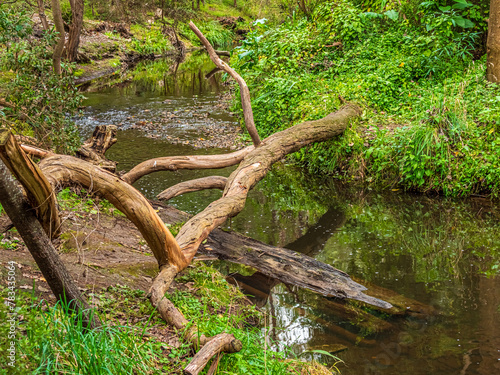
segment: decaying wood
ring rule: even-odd
[[[218,255],[220,259],[253,267],[263,274],[276,279],[286,284],[298,286],[315,292],[325,296],[343,299],[347,298],[365,302],[371,305],[387,309],[392,308],[391,304],[363,293],[367,289],[351,279],[346,273],[315,259],[288,249],[274,247],[233,232],[227,232],[220,230],[215,230],[208,239],[207,245],[210,249],[210,253]]]
[[[254,149],[253,145],[232,153],[217,155],[205,155],[183,156],[163,157],[151,159],[141,163],[136,166],[122,176],[122,180],[131,184],[143,176],[154,172],[163,171],[174,171],[182,169],[186,169],[190,170],[197,169],[218,169],[236,165],[242,161],[242,159]]]
[[[156,196],[161,200],[167,201],[175,197],[186,193],[199,191],[209,189],[215,189],[224,190],[227,181],[227,177],[217,176],[210,176],[179,183],[165,190]]]
[[[261,145],[247,154],[234,172],[229,177],[222,198],[211,203],[206,209],[189,220],[180,230],[176,238],[188,262],[192,260],[201,242],[205,240],[210,232],[230,218],[236,215],[244,208],[248,192],[267,174],[273,164],[286,156],[312,143],[324,141],[342,133],[350,122],[359,115],[360,109],[353,105],[347,105],[322,119],[302,123],[270,136],[263,141]]]
[[[234,79],[236,80],[240,88],[240,93],[244,118],[246,127],[252,139],[254,146],[258,146],[260,143],[260,139],[254,121],[253,113],[251,105],[250,94],[247,84],[241,76],[218,56],[216,52],[209,42],[192,21],[189,25],[191,29],[197,36],[206,49],[211,59],[217,67],[226,72]]]
[[[23,151],[10,131],[5,129],[0,131],[0,157],[5,164],[16,178],[21,184],[25,190],[29,201],[36,211],[36,215],[40,221],[45,231],[50,238],[56,238],[60,233],[60,226],[61,224],[56,204],[56,198],[51,186],[45,176],[40,169]]]
[[[188,264],[173,236],[143,195],[133,187],[125,182],[115,175],[83,160],[74,157],[62,155],[52,155],[40,161],[40,168],[47,177],[50,183],[56,188],[78,184],[93,192],[98,194],[110,201],[113,205],[127,216],[136,226],[141,233],[151,249],[157,260],[160,268],[166,265],[175,266],[179,271],[185,268]]]
[[[222,352],[231,353],[238,352],[242,349],[242,345],[239,340],[235,339],[234,335],[226,333],[224,333],[213,337],[206,345],[204,345],[200,351],[196,353],[192,360],[184,370],[184,374],[189,375],[196,375],[203,370],[211,358]]]
[[[17,229],[28,249],[32,255],[46,280],[57,299],[69,304],[69,308],[82,313],[84,327],[94,328],[100,325],[95,316],[90,315],[89,307],[81,295],[79,290],[60,259],[49,237],[45,232],[32,209],[31,204],[25,199],[21,188],[17,185],[8,169],[2,161],[0,161],[0,202],[11,220]]]
[[[117,131],[117,127],[113,125],[98,125],[95,129],[91,138],[85,143],[84,143],[76,153],[77,156],[101,167],[102,168],[115,173],[117,163],[108,159],[104,156],[106,151],[117,142],[116,135]]]
[[[32,145],[21,144],[20,146],[25,153],[32,156],[36,158],[42,159],[47,157],[54,154],[46,150],[41,149],[37,147],[31,146]]]

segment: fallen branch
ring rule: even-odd
[[[104,169],[115,172],[117,163],[108,159],[104,156],[106,151],[117,142],[116,135],[117,131],[117,127],[113,125],[98,125],[95,129],[91,138],[85,143],[84,143],[76,153],[77,156],[99,166]]]
[[[200,351],[196,353],[192,360],[184,370],[184,375],[196,375],[201,372],[212,357],[217,356],[222,352],[230,353],[239,352],[242,348],[242,343],[231,334],[224,333],[213,337]]]
[[[274,134],[263,141],[261,145],[248,153],[235,171],[230,175],[222,198],[211,203],[206,209],[189,220],[181,229],[176,237],[176,239],[188,262],[192,260],[201,242],[205,240],[210,232],[222,224],[229,218],[235,216],[244,208],[248,192],[265,176],[273,164],[286,156],[312,143],[324,141],[342,133],[350,122],[359,115],[360,109],[353,105],[346,105],[338,111],[331,114],[320,120],[305,122]]]
[[[161,200],[167,201],[173,198],[186,193],[199,191],[209,189],[215,189],[224,190],[227,181],[227,177],[217,176],[210,176],[179,183],[165,190],[156,196]]]
[[[178,156],[154,158],[141,163],[122,176],[122,180],[131,184],[143,176],[154,172],[163,171],[175,171],[181,169],[186,169],[191,170],[196,169],[218,169],[236,165],[242,161],[244,157],[254,149],[253,145],[229,154],[215,155]]]
[[[192,21],[189,25],[191,29],[197,36],[206,49],[211,59],[217,67],[231,75],[237,82],[240,88],[240,93],[244,118],[246,127],[252,139],[254,146],[258,146],[261,142],[254,122],[253,113],[251,105],[250,94],[247,84],[241,76],[218,56],[216,52],[204,35],[196,26]]]

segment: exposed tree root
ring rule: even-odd
[[[161,200],[167,201],[175,197],[186,193],[199,191],[209,189],[215,189],[224,190],[227,181],[227,177],[217,176],[210,176],[179,183],[165,190],[156,196]]]

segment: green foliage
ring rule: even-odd
[[[83,374],[122,373],[141,373],[148,374],[153,373],[157,365],[163,361],[161,357],[160,343],[141,340],[141,332],[126,326],[113,326],[105,325],[101,328],[89,331],[83,329],[81,313],[76,315],[71,312],[67,303],[58,303],[52,308],[34,295],[18,291],[16,301],[16,314],[18,322],[16,341],[16,350],[17,354],[16,369],[13,373],[31,373],[35,374],[50,373]],[[2,324],[0,328],[0,345],[3,349],[8,347],[8,324]],[[8,306],[2,303],[0,307],[0,315],[3,322],[7,320]],[[7,288],[2,287],[0,291],[1,299],[6,299]],[[7,356],[1,356],[1,367],[6,369]]]
[[[69,188],[66,188],[59,192],[57,198],[61,209],[73,211],[78,215],[83,212],[93,214],[103,213],[109,215],[114,215],[125,216],[122,212],[116,209],[110,202],[105,199],[100,198],[96,196],[91,196],[84,190],[78,192]]]
[[[80,141],[74,123],[70,120],[70,116],[74,115],[81,104],[83,96],[78,93],[73,83],[72,65],[62,64],[62,75],[57,75],[52,72],[52,48],[55,43],[55,33],[44,33],[42,38],[31,38],[32,28],[31,21],[26,13],[14,11],[3,6],[0,10],[0,46],[0,66],[2,70],[14,73],[12,79],[3,85],[6,100],[14,104],[16,108],[7,108],[3,110],[3,115],[7,125],[15,131],[35,136],[46,148],[54,148],[59,152],[71,152],[78,148]]]
[[[312,169],[387,184],[400,184],[405,188],[442,191],[450,195],[465,195],[482,191],[499,192],[495,159],[500,103],[498,86],[487,83],[484,78],[485,60],[472,60],[481,30],[478,13],[473,17],[467,11],[477,6],[461,0],[448,5],[434,3],[416,4],[421,13],[417,23],[402,17],[399,9],[385,4],[369,11],[344,0],[334,3],[324,3],[316,9],[312,20],[292,19],[276,27],[268,27],[264,21],[256,22],[252,31],[237,49],[233,62],[245,78],[252,92],[254,113],[259,133],[264,137],[302,121],[320,118],[340,107],[344,100],[356,102],[366,108],[362,119],[351,126],[341,138],[305,149],[296,154],[295,158]]]
[[[172,49],[172,47],[168,39],[163,34],[160,27],[156,26],[146,27],[137,24],[131,26],[131,31],[134,36],[130,43],[130,47],[141,55],[158,54],[162,54]]]
[[[232,30],[226,28],[217,21],[209,21],[207,22],[202,22],[197,25],[202,33],[203,33],[209,42],[216,48],[231,48],[233,41],[235,35]],[[183,23],[179,25],[181,31],[184,35],[189,36],[192,43],[196,45],[201,45],[201,43],[194,33],[189,29],[188,25]]]

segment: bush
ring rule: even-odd
[[[10,72],[12,79],[6,81],[2,86],[3,94],[8,102],[14,104],[14,108],[7,108],[1,113],[6,123],[13,131],[36,137],[45,148],[54,148],[59,152],[71,152],[78,148],[80,142],[75,125],[70,119],[77,111],[83,98],[74,85],[73,70],[75,66],[62,63],[62,72],[60,76],[53,73],[51,52],[56,40],[56,33],[46,33],[40,38],[32,37],[32,23],[26,13],[6,9],[4,6],[0,10],[0,45],[4,46],[0,51],[0,66],[3,72]]]

